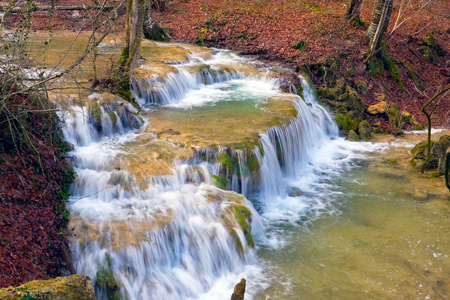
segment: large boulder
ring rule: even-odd
[[[71,276],[63,277],[47,280],[37,280],[28,282],[18,287],[12,287],[0,289],[0,299],[10,300],[23,299],[34,299],[38,300],[42,299],[53,300],[96,300],[95,293],[91,280],[87,275],[73,275]]]
[[[345,81],[339,80],[334,88],[321,87],[318,91],[320,101],[331,109],[336,115],[335,119],[338,125],[341,134],[346,135],[352,130],[357,131],[358,129],[358,125],[362,120],[364,112],[364,103],[362,98],[354,88],[349,85],[346,85]]]
[[[442,174],[444,173],[446,152],[450,145],[450,135],[442,135],[438,141],[431,141],[431,149],[430,158],[424,169],[429,170],[436,169]],[[411,163],[414,168],[421,170],[426,159],[427,151],[427,142],[425,141],[418,144],[411,150],[412,157]]]

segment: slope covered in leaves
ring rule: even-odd
[[[450,7],[447,0],[432,0],[426,8],[420,9],[419,1],[407,2],[413,6],[403,6],[403,13],[398,17],[401,1],[395,1],[387,38],[387,52],[393,59],[399,71],[403,87],[396,83],[394,74],[387,72],[374,76],[370,74],[363,64],[362,58],[368,47],[363,43],[363,35],[374,14],[374,2],[363,1],[361,18],[366,24],[356,29],[349,23],[345,16],[349,1],[336,0],[328,1],[312,1],[304,0],[284,1],[254,0],[247,1],[219,0],[171,0],[165,11],[153,14],[156,20],[161,26],[169,29],[172,39],[237,50],[249,54],[256,54],[265,59],[276,60],[302,67],[312,78],[316,86],[334,86],[339,78],[345,78],[351,84],[355,85],[359,81],[367,82],[369,93],[362,95],[367,107],[377,101],[375,94],[385,93],[389,102],[396,102],[401,110],[405,109],[413,113],[423,123],[425,118],[420,112],[420,107],[438,90],[450,83],[450,57],[449,53],[450,45]],[[430,32],[434,35],[436,42],[447,53],[430,62],[421,53],[425,38]],[[441,101],[433,119],[434,124],[448,125],[450,101]],[[400,26],[391,34],[397,19]]]
[[[70,165],[66,162],[65,153],[68,149],[63,139],[59,121],[54,111],[44,96],[36,94],[32,95],[17,94],[8,99],[2,96],[0,114],[0,255],[0,287],[6,287],[10,285],[17,285],[30,280],[47,278],[62,275],[66,270],[63,257],[67,257],[66,241],[68,214],[65,205],[68,194],[68,188],[74,174]],[[15,90],[12,85],[8,90],[12,94]]]

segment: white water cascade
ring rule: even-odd
[[[96,294],[99,299],[106,299],[111,292],[125,299],[224,299],[230,297],[234,285],[242,277],[250,276],[254,281],[248,285],[246,299],[252,299],[267,283],[257,276],[261,271],[255,250],[249,245],[245,230],[240,223],[229,217],[236,205],[245,206],[252,212],[252,234],[256,241],[264,239],[264,220],[258,215],[271,210],[271,200],[286,196],[289,180],[301,174],[316,148],[337,136],[337,128],[328,113],[316,102],[314,94],[303,78],[303,98],[297,97],[294,104],[298,114],[289,124],[271,127],[260,135],[260,143],[252,151],[260,166],[257,172],[248,172],[245,150],[233,150],[230,156],[239,166],[240,173],[225,174],[230,180],[230,191],[224,191],[214,186],[213,175],[219,175],[221,167],[217,159],[223,149],[216,152],[210,149],[199,150],[196,159],[174,162],[172,175],[156,176],[144,179],[144,184],[138,184],[139,179],[122,167],[127,164],[123,157],[130,150],[123,146],[138,139],[141,134],[135,131],[142,123],[134,114],[126,113],[137,111],[129,104],[122,105],[127,112],[118,113],[114,108],[100,110],[101,128],[89,107],[72,107],[72,113],[63,115],[65,123],[64,133],[67,140],[76,147],[72,154],[75,161],[77,177],[72,187],[70,206],[73,224],[79,229],[72,242],[73,260],[78,273],[89,275],[96,284]],[[165,80],[158,78],[133,81],[133,93],[139,104],[176,105],[190,98],[190,93],[213,88],[224,82],[236,80],[253,80],[269,86],[270,93],[279,94],[277,80],[235,71],[223,71],[218,65],[248,62],[243,58],[227,52],[220,51],[207,61],[195,57],[185,64],[176,66],[180,72],[169,74]],[[206,62],[210,65],[193,74],[186,71],[185,67]],[[204,105],[196,99],[196,106]],[[243,245],[241,252],[237,244]],[[239,194],[245,195],[252,203]],[[207,101],[227,101],[219,99]]]

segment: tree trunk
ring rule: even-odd
[[[369,53],[373,53],[380,48],[382,41],[387,29],[389,23],[392,10],[392,6],[393,0],[377,0],[377,6],[373,20],[365,34],[365,37],[369,45]]]
[[[166,35],[163,29],[158,26],[154,21],[151,15],[150,4],[148,1],[146,4],[146,10],[143,25],[143,32],[146,39],[161,41],[165,40],[166,39]]]
[[[356,25],[361,25],[360,16],[361,5],[363,0],[351,0],[351,2],[348,10],[346,14],[348,19],[350,19],[350,21]]]
[[[125,41],[121,59],[121,66],[123,67],[124,75],[129,75],[136,65],[139,56],[142,37],[143,31],[143,25],[145,13],[146,0],[127,0],[127,9],[125,29]]]
[[[445,182],[448,189],[450,190],[450,147],[449,147],[446,152],[445,159],[444,173],[445,177]]]

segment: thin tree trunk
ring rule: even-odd
[[[380,48],[381,42],[383,39],[387,29],[389,23],[392,10],[392,6],[393,0],[378,0],[377,6],[373,20],[365,34],[365,38],[366,38],[369,44],[369,53],[373,53]]]
[[[444,173],[445,177],[445,182],[448,189],[450,190],[450,147],[449,147],[446,152],[445,161]]]
[[[131,72],[134,68],[136,66],[139,55],[143,31],[143,24],[145,12],[145,0],[128,0],[127,6],[127,10],[126,31],[125,43],[123,51],[126,57],[123,66],[126,72]]]
[[[358,23],[358,24],[361,23],[360,20],[360,15],[361,5],[363,0],[351,0],[351,2],[348,10],[346,14],[348,19],[350,19],[351,22]]]

